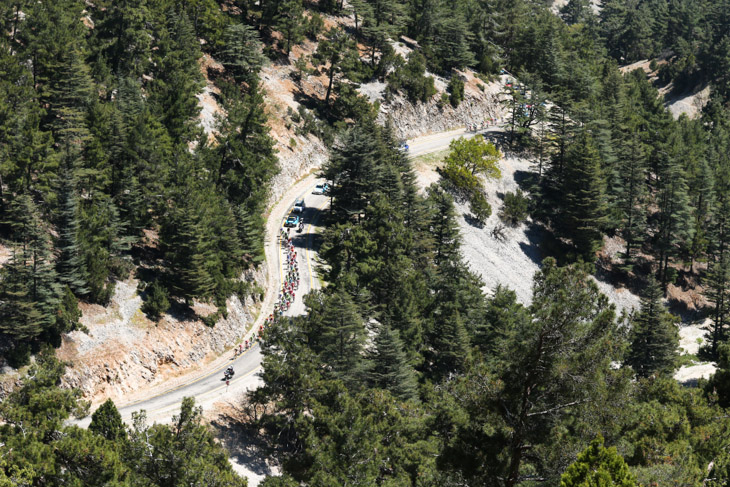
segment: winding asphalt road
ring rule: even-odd
[[[262,358],[259,345],[257,343],[233,360],[231,351],[226,353],[232,358],[214,362],[204,374],[181,384],[158,392],[151,397],[129,404],[122,404],[119,411],[124,421],[131,424],[132,412],[145,410],[149,422],[167,422],[177,413],[184,397],[195,397],[196,403],[207,409],[218,401],[232,399],[245,391],[257,387],[260,383],[259,372]],[[303,213],[305,228],[301,234],[292,228],[290,232],[296,250],[300,277],[300,286],[296,293],[296,300],[283,316],[294,316],[304,314],[305,310],[302,297],[311,290],[319,288],[319,281],[314,273],[314,243],[320,212],[328,203],[327,196],[311,194],[315,181],[312,176],[297,184],[306,183],[306,188],[297,198],[304,198],[306,207]],[[286,254],[278,235],[278,230],[282,225],[277,225],[276,235],[269,235],[271,247],[275,249],[276,255],[272,256],[278,271],[274,273],[269,265],[270,279],[274,280],[278,295],[284,273],[283,264]],[[278,212],[272,211],[272,215],[287,214],[295,201],[284,200],[275,206],[280,207]],[[272,302],[246,335],[247,339],[271,311]],[[229,365],[234,367],[235,375],[227,385],[222,373]],[[88,416],[76,423],[86,427],[92,419]],[[284,221],[277,218],[279,224]]]
[[[213,362],[202,374],[167,389],[158,387],[151,397],[133,403],[120,405],[119,410],[125,422],[131,423],[132,412],[146,410],[148,421],[167,422],[177,413],[184,397],[195,397],[196,403],[208,409],[219,401],[232,400],[243,392],[256,388],[262,383],[259,374],[262,356],[257,343],[237,358],[228,360],[220,359]],[[296,198],[304,198],[306,206],[304,213],[305,229],[300,235],[291,229],[292,240],[297,252],[300,275],[300,286],[296,294],[295,302],[284,316],[304,315],[305,309],[301,298],[310,291],[321,287],[315,273],[314,243],[320,211],[328,205],[327,196],[311,194],[317,180],[312,174],[297,183],[289,190],[282,200],[275,205],[271,212],[271,218],[276,219],[267,223],[267,255],[269,278],[274,281],[275,289],[280,289],[283,275],[282,261],[285,255],[278,238],[278,232],[282,225],[281,215],[287,215]],[[421,137],[408,141],[410,157],[415,157],[447,148],[451,141],[459,137],[470,137],[475,134],[459,129]],[[275,296],[269,296],[263,307],[262,316],[254,323],[254,330],[270,312]],[[222,373],[230,364],[234,367],[235,375],[227,386]],[[90,415],[77,423],[86,427],[90,420]],[[250,337],[253,332],[249,331],[246,336]]]

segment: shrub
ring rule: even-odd
[[[504,203],[500,211],[499,216],[502,221],[512,226],[516,226],[527,218],[528,214],[528,197],[527,199],[519,188],[515,193],[510,192],[505,195],[504,199]]]
[[[418,52],[414,52],[409,55],[408,62],[404,64],[401,57],[397,56],[393,62],[395,68],[391,74],[387,76],[388,89],[390,92],[403,91],[411,102],[415,102],[420,101],[425,102],[432,98],[436,91],[433,77],[429,76],[425,76],[426,65],[426,61],[422,54]]]
[[[80,329],[86,330],[80,325],[79,320],[82,314],[78,306],[78,300],[67,284],[62,291],[62,296],[56,321],[56,328],[59,333],[65,333],[73,330]]]
[[[298,112],[294,111],[291,107],[287,107],[287,115],[290,119],[291,121],[295,123],[299,123],[301,120],[301,118]]]
[[[491,214],[491,208],[484,195],[481,191],[473,191],[470,196],[470,210],[475,219],[482,225]]]
[[[295,129],[295,134],[305,136],[309,134],[313,134],[320,139],[326,144],[330,144],[334,141],[335,131],[327,122],[315,116],[313,112],[300,105],[298,109],[298,113],[303,123]]]
[[[7,354],[6,357],[8,365],[16,369],[29,364],[30,361],[31,349],[29,344],[21,342],[14,344],[11,349]]]
[[[225,318],[222,314],[219,307],[217,311],[209,315],[201,317],[201,321],[208,327],[213,328],[216,324],[222,317]]]
[[[448,104],[450,99],[449,95],[446,93],[442,93],[441,97],[438,103],[438,107],[441,108],[442,108]]]
[[[296,81],[300,81],[305,76],[312,74],[312,70],[308,66],[308,59],[304,56],[302,56],[294,62],[294,69],[291,74],[292,78]]]
[[[319,13],[314,12],[305,22],[304,27],[304,31],[306,36],[312,40],[316,40],[318,35],[321,33],[324,28],[324,23],[323,19]]]
[[[158,321],[164,312],[168,310],[170,306],[168,298],[167,290],[155,280],[147,289],[146,298],[141,309],[151,320]]]
[[[464,83],[462,79],[457,75],[453,75],[448,85],[447,90],[450,94],[449,101],[454,108],[458,107],[464,98]]]

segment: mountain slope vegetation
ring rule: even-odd
[[[35,359],[15,391],[0,404],[0,485],[117,485],[121,486],[246,485],[233,471],[189,398],[172,426],[145,426],[142,414],[127,428],[110,402],[96,412],[89,431],[65,424],[71,413],[85,413],[76,391],[57,387],[64,367],[52,354],[63,333],[78,327],[79,303],[108,303],[116,281],[134,272],[144,284],[145,310],[151,318],[204,301],[219,307],[206,321],[213,327],[230,295],[251,293],[238,277],[262,261],[264,213],[272,179],[279,169],[259,74],[264,63],[291,65],[293,89],[302,109],[287,116],[300,132],[316,136],[331,149],[322,170],[331,199],[319,250],[326,287],[305,296],[306,315],[276,322],[263,336],[263,386],[246,397],[249,429],[282,464],[282,474],[264,479],[264,486],[319,485],[595,485],[725,485],[727,476],[728,334],[730,255],[727,232],[730,122],[726,61],[730,55],[728,1],[605,0],[594,11],[585,0],[570,0],[558,17],[540,0],[320,0],[0,1],[0,232],[13,253],[0,270],[0,330],[7,362],[17,367]],[[398,92],[417,104],[435,97],[433,73],[451,79],[439,104],[460,104],[463,84],[458,71],[468,68],[487,81],[506,71],[516,76],[502,94],[509,116],[500,148],[534,154],[537,169],[523,179],[530,215],[558,238],[533,280],[531,305],[521,305],[512,291],[499,286],[488,298],[462,259],[452,188],[434,183],[423,195],[390,124],[376,124],[379,107],[357,92],[362,82],[387,84],[383,100]],[[675,286],[702,284],[710,326],[705,354],[720,366],[712,380],[684,386],[671,379],[678,364],[676,322],[661,298]],[[661,76],[678,84],[698,79],[713,85],[713,96],[698,120],[672,119],[643,70],[622,75],[618,65],[651,56],[665,57]],[[637,316],[619,316],[591,278],[605,235],[620,239],[625,247],[615,273],[643,294]],[[219,61],[224,69],[209,73],[221,111],[214,131],[207,135],[199,123],[203,52]],[[321,94],[301,89],[307,75],[323,79]],[[393,45],[404,36],[414,50],[404,59]],[[317,44],[308,56],[296,48],[305,41]],[[496,147],[485,146],[484,153],[497,158]]]

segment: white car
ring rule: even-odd
[[[323,183],[321,184],[317,184],[312,192],[312,194],[320,195],[325,194],[328,188],[328,184],[327,183]]]

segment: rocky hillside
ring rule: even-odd
[[[157,323],[150,321],[141,310],[142,299],[137,292],[137,280],[131,279],[117,283],[110,306],[84,305],[81,322],[89,332],[75,331],[65,335],[58,357],[72,363],[64,378],[64,384],[80,389],[86,398],[96,402],[109,397],[120,403],[130,402],[139,390],[168,381],[179,375],[195,371],[240,341],[252,323],[258,310],[257,303],[251,297],[242,302],[235,296],[227,301],[228,316],[218,321],[214,327],[207,326],[200,318],[216,311],[215,306],[200,304],[192,306],[195,313],[167,314]],[[243,276],[244,280],[259,285],[264,284],[266,276],[259,270]]]

